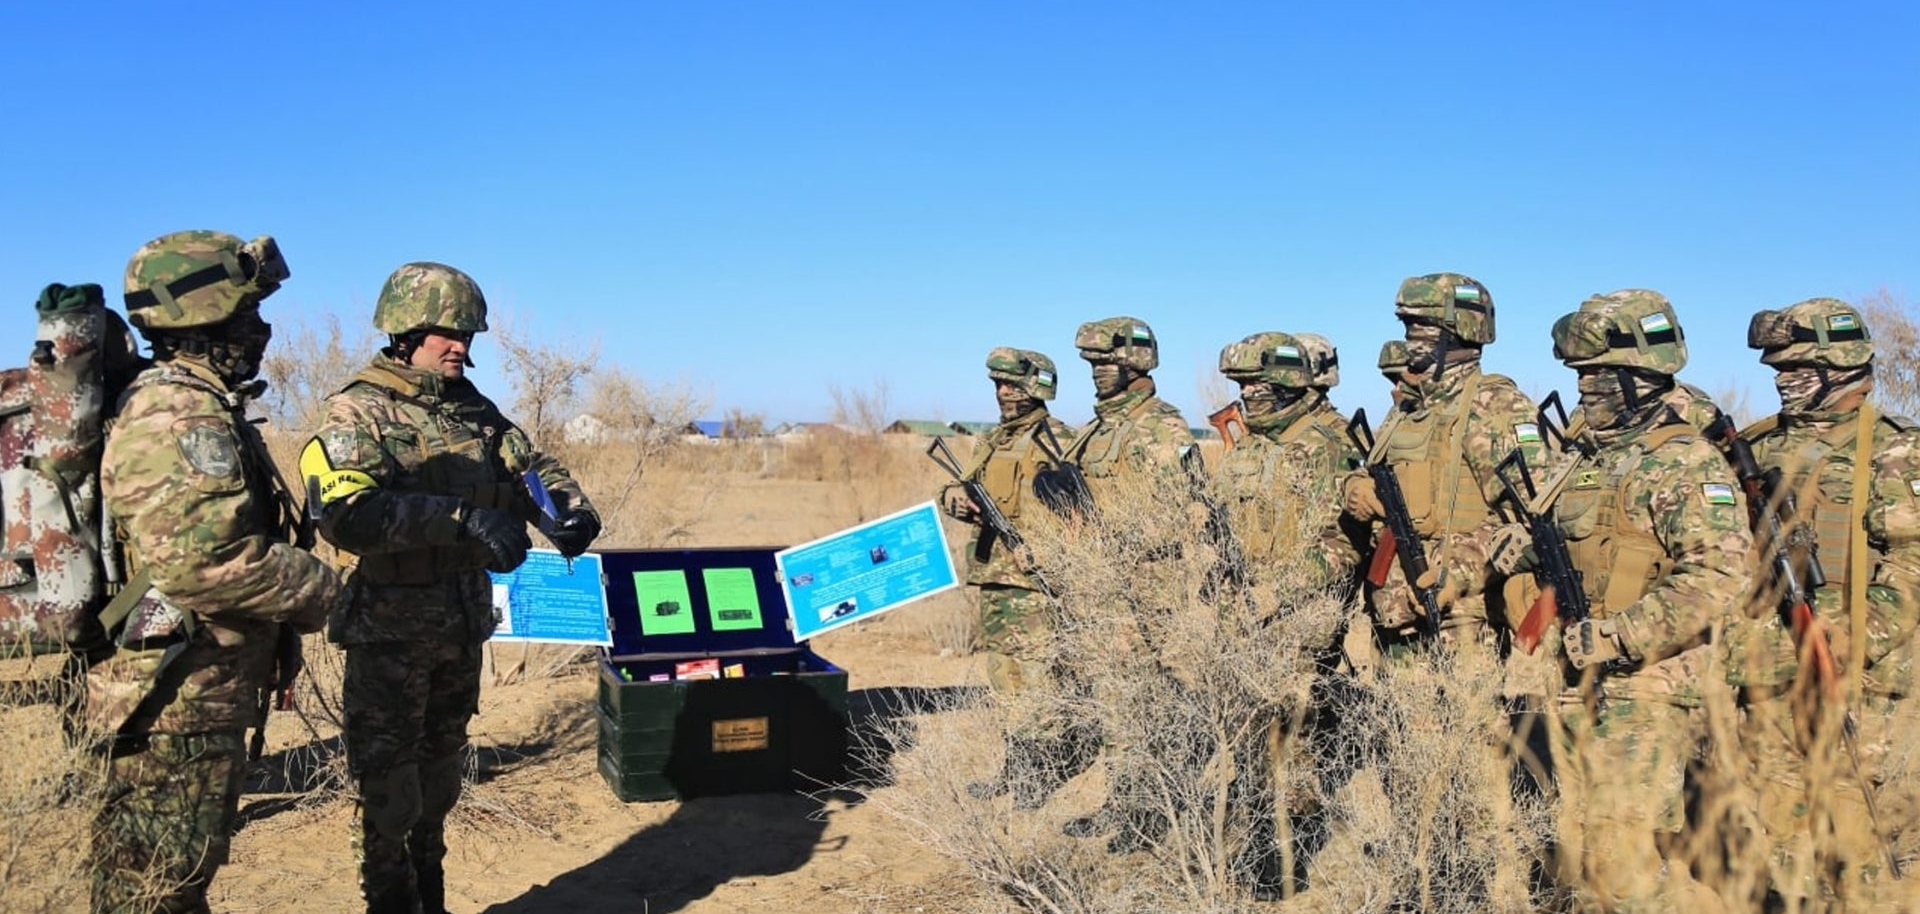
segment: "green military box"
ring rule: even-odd
[[[847,673],[794,640],[772,548],[601,551],[613,642],[600,666],[597,705],[599,770],[617,796],[626,802],[720,794],[813,789],[842,779],[847,749]],[[700,666],[722,671],[723,678],[702,678]]]

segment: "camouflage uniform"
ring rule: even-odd
[[[107,799],[96,823],[93,907],[102,911],[206,911],[206,888],[226,856],[245,767],[243,730],[260,725],[259,696],[270,684],[279,624],[313,632],[342,593],[339,579],[323,562],[289,544],[298,516],[255,427],[244,415],[250,392],[241,386],[257,368],[268,332],[256,308],[287,274],[269,238],[249,243],[215,232],[182,232],[156,239],[136,253],[125,276],[129,313],[154,346],[158,363],[138,376],[124,395],[101,462],[104,501],[124,538],[129,566],[152,581],[118,636],[119,650],[89,671],[89,720],[102,734],[116,734],[107,779]]]
[[[1760,470],[1779,469],[1782,481],[1773,504],[1786,534],[1810,533],[1812,550],[1826,581],[1809,594],[1817,628],[1798,638],[1786,619],[1780,581],[1765,582],[1727,631],[1728,672],[1744,698],[1743,744],[1756,776],[1758,807],[1773,850],[1772,882],[1783,895],[1800,899],[1819,898],[1822,888],[1857,906],[1892,891],[1885,861],[1887,846],[1909,859],[1920,847],[1916,776],[1896,760],[1917,719],[1913,701],[1913,638],[1920,621],[1920,430],[1906,417],[1879,415],[1870,406],[1872,344],[1858,310],[1836,299],[1814,299],[1754,317],[1748,344],[1764,351],[1762,361],[1780,370],[1782,412],[1745,431]],[[1818,638],[1828,642],[1837,667],[1834,678],[1801,659]],[[1763,560],[1785,547],[1798,559],[1806,551],[1794,540],[1778,544],[1761,528]],[[1858,732],[1852,748],[1847,747],[1840,730],[1850,707]],[[1870,426],[1865,472],[1855,479],[1863,426]],[[1866,807],[1862,789],[1874,791],[1878,823]]]
[[[1625,290],[1592,297],[1553,328],[1557,357],[1581,372],[1582,410],[1589,418],[1567,484],[1550,508],[1590,601],[1591,617],[1564,633],[1569,685],[1559,695],[1554,770],[1562,787],[1561,844],[1563,872],[1584,904],[1606,911],[1714,910],[1719,899],[1693,881],[1684,864],[1662,863],[1661,839],[1683,827],[1685,768],[1694,751],[1689,712],[1699,706],[1712,655],[1708,639],[1748,584],[1747,557],[1752,544],[1735,475],[1718,452],[1654,393],[1686,359],[1683,336],[1664,297],[1645,290]]]
[[[1095,509],[1120,499],[1128,479],[1149,474],[1182,474],[1182,462],[1196,442],[1179,410],[1158,397],[1149,372],[1158,366],[1157,340],[1145,322],[1124,316],[1083,323],[1076,334],[1076,345],[1082,358],[1090,363],[1096,376],[1095,419],[1080,430],[1065,459],[1080,466]],[[1168,824],[1140,792],[1146,780],[1129,768],[1138,753],[1108,734],[1105,757],[1109,775],[1109,794],[1100,812],[1068,822],[1066,832],[1080,837],[1117,825],[1122,831],[1108,845],[1115,852],[1138,849],[1163,834]],[[1168,571],[1157,562],[1141,566],[1136,582],[1143,592],[1154,592]],[[1151,645],[1142,645],[1127,661],[1145,670],[1156,667]],[[1114,619],[1113,625],[1152,629],[1152,620]],[[1149,754],[1176,751],[1176,747],[1148,746],[1141,750]],[[1112,707],[1116,697],[1095,695],[1095,699]],[[1102,383],[1103,372],[1111,381]]]
[[[403,265],[386,283],[376,307],[376,325],[396,341],[327,402],[328,414],[301,458],[301,474],[321,493],[321,534],[360,560],[348,575],[349,602],[329,620],[329,639],[346,648],[345,733],[350,769],[359,782],[361,876],[370,911],[441,911],[444,895],[445,818],[460,797],[468,720],[477,712],[482,645],[497,625],[488,570],[505,571],[525,556],[525,523],[535,521],[539,512],[521,481],[524,470],[534,470],[563,515],[593,510],[582,492],[556,460],[535,450],[527,437],[466,379],[411,365],[404,358],[412,334],[428,331],[484,332],[486,304],[470,278],[448,266],[424,263]],[[504,560],[475,532],[474,519],[496,517],[507,513],[518,536],[518,554]]]

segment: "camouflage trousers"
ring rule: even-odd
[[[481,664],[481,645],[426,642],[399,642],[348,645],[343,697],[346,720],[345,737],[350,768],[360,786],[360,814],[358,837],[362,887],[371,912],[419,910],[435,914],[443,909],[444,890],[445,822],[461,793],[468,722],[477,710]]]
[[[112,757],[107,771],[105,802],[96,819],[92,840],[92,909],[96,912],[174,914],[208,911],[207,890],[218,868],[226,862],[246,767],[244,733],[238,731],[188,735],[157,734],[147,737],[144,747]]]
[[[1685,814],[1685,774],[1696,732],[1688,708],[1663,702],[1615,697],[1592,703],[1583,690],[1567,690],[1557,699],[1560,724],[1554,734],[1554,772],[1562,792],[1557,818],[1561,878],[1585,910],[1612,912],[1725,911],[1718,895],[1693,879],[1684,865],[1668,865],[1662,846],[1683,829]]]
[[[1845,743],[1841,707],[1790,693],[1776,694],[1749,689],[1741,724],[1741,747],[1751,774],[1751,800],[1767,837],[1768,883],[1790,911],[1843,910],[1910,910],[1911,893],[1891,878],[1886,858],[1890,851],[1909,861],[1920,846],[1920,789],[1903,745],[1920,724],[1911,701],[1866,695],[1855,713],[1856,733],[1852,749]],[[1872,790],[1877,816],[1869,812],[1863,790]]]
[[[1044,703],[1051,688],[1060,685],[1054,670],[1055,661],[1047,641],[1052,633],[1050,600],[1037,591],[1002,585],[982,585],[979,593],[987,681],[994,694],[1012,714],[1005,727],[1011,738],[1043,739],[1061,736],[1062,724],[1058,715],[1035,706]]]

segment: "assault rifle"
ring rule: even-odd
[[[1521,450],[1516,448],[1494,468],[1502,492],[1493,505],[1505,521],[1526,526],[1536,560],[1535,577],[1542,589],[1515,633],[1514,644],[1530,655],[1536,650],[1548,626],[1558,619],[1564,629],[1591,617],[1591,605],[1584,586],[1584,575],[1572,562],[1564,534],[1548,513],[1575,471],[1584,452],[1567,431],[1568,418],[1557,390],[1541,402],[1537,414],[1537,424],[1549,447],[1570,456],[1546,485],[1537,487]]]
[[[1228,509],[1210,490],[1198,446],[1187,447],[1181,458],[1181,465],[1188,478],[1191,496],[1206,509],[1205,535],[1216,551],[1217,560],[1201,587],[1202,598],[1211,600],[1218,594],[1221,583],[1230,584],[1237,590],[1244,588],[1248,579],[1248,563],[1243,549],[1233,529]]]
[[[926,452],[927,456],[950,475],[962,488],[974,507],[984,532],[976,543],[975,559],[983,561],[987,558],[994,539],[1000,540],[1017,555],[1023,541],[995,500],[980,482],[967,478],[961,465],[942,437],[935,436]],[[1026,569],[1039,591],[1051,598],[1053,591],[1039,575],[1030,569]]]
[[[1240,402],[1236,400],[1209,414],[1208,420],[1221,437],[1227,450],[1231,450],[1240,438],[1244,437],[1248,432]]]
[[[250,761],[257,761],[264,752],[266,723],[271,711],[294,711],[294,689],[296,680],[304,665],[301,637],[290,625],[282,624],[277,627],[275,654],[275,676],[270,688],[262,690],[260,719],[249,744],[248,757]]]
[[[1066,459],[1066,454],[1049,425],[1043,422],[1037,428],[1034,441],[1053,466],[1036,472],[1032,484],[1035,495],[1046,506],[1060,516],[1092,519],[1096,514],[1095,506],[1084,477],[1078,465]]]
[[[1374,457],[1375,439],[1363,409],[1356,411],[1347,428],[1348,437],[1362,453],[1367,455],[1365,469],[1374,485],[1375,493],[1384,509],[1385,522],[1366,572],[1367,582],[1377,588],[1385,584],[1393,561],[1397,558],[1404,576],[1425,609],[1428,634],[1437,638],[1440,632],[1440,609],[1438,605],[1438,583],[1422,588],[1417,583],[1428,571],[1428,562],[1395,471],[1383,457]]]

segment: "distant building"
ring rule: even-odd
[[[936,420],[898,419],[881,430],[887,434],[907,434],[931,437],[947,437],[957,434],[956,430],[946,423]]]
[[[998,424],[990,421],[954,421],[948,426],[956,433],[963,436],[975,436],[985,434]]]

